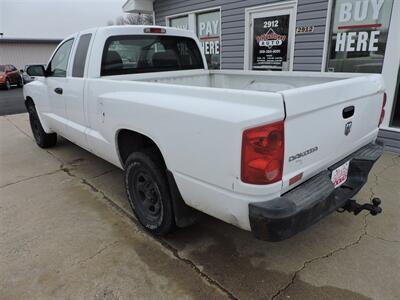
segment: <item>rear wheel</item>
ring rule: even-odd
[[[45,132],[41,124],[35,108],[32,104],[28,106],[28,109],[29,117],[32,133],[38,146],[42,148],[49,148],[55,146],[57,142],[57,134],[55,133],[51,133],[49,134]]]
[[[171,200],[165,172],[165,168],[161,159],[154,155],[151,150],[141,152],[134,152],[129,156],[125,165],[125,186],[129,201],[132,209],[141,224],[152,234],[161,236],[167,234],[175,229],[175,224]]]

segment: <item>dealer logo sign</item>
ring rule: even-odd
[[[280,46],[287,38],[287,36],[278,34],[271,28],[267,31],[267,33],[260,35],[256,36],[256,39],[260,47],[267,47],[270,49],[274,46]]]

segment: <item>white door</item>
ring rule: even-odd
[[[47,74],[46,80],[47,90],[50,106],[49,121],[52,129],[61,134],[65,134],[67,120],[66,115],[66,108],[65,104],[67,91],[65,87],[67,82],[68,82],[67,73],[70,55],[74,39],[69,39],[59,46],[48,65],[46,70]]]
[[[252,8],[246,10],[246,42],[245,61],[245,68],[252,70],[266,70],[287,71],[292,70],[295,32],[296,2],[291,1],[283,3],[273,4],[260,7]]]

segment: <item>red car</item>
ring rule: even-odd
[[[11,65],[0,65],[0,87],[7,89],[7,90],[10,89],[12,84],[17,84],[20,88],[23,84],[23,82],[22,77],[19,71],[15,66]]]

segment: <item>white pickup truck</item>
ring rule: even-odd
[[[77,33],[64,40],[55,51],[45,69],[40,65],[28,67],[27,73],[38,80],[24,86],[24,95],[34,137],[39,146],[44,148],[56,145],[58,134],[124,170],[126,191],[132,208],[141,224],[153,234],[163,235],[178,227],[188,226],[196,220],[200,211],[252,232],[258,238],[271,241],[283,240],[303,230],[329,214],[341,208],[357,214],[365,208],[375,215],[380,212],[379,199],[374,199],[373,203],[361,205],[351,199],[366,182],[371,168],[382,153],[382,147],[375,142],[385,111],[384,85],[380,75],[360,75],[302,72],[208,70],[206,58],[201,54],[199,41],[192,32],[167,27],[145,26],[121,26],[92,29]]]

